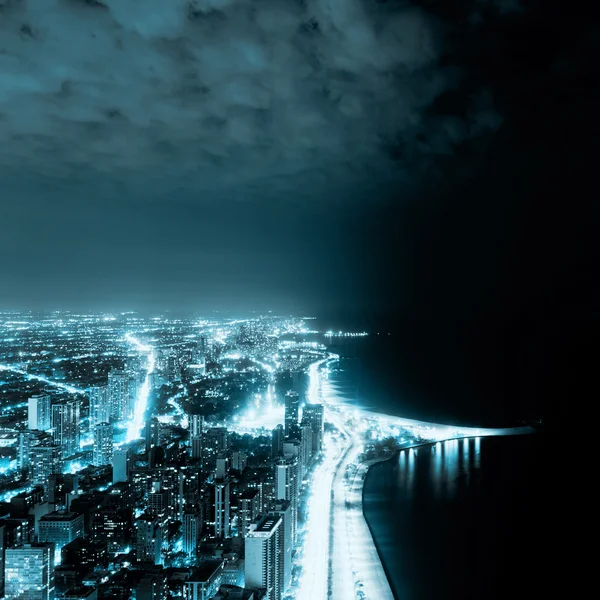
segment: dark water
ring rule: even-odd
[[[398,458],[375,466],[369,471],[364,490],[364,511],[397,600],[517,598],[534,597],[539,594],[544,548],[545,485],[543,480],[544,438],[542,432],[533,435],[453,441],[402,452]],[[429,399],[423,403],[409,391],[405,394],[395,378],[396,370],[393,363],[375,355],[365,356],[374,347],[372,342],[352,358],[339,361],[339,370],[332,372],[326,385],[346,401],[387,413],[429,420],[439,415],[438,420],[463,424],[508,425],[517,423],[497,422],[494,407],[486,408],[483,420],[481,409],[470,415],[470,405],[451,402],[446,405]]]
[[[541,470],[543,442],[541,434],[506,438],[487,438],[446,442],[401,453],[398,458],[374,466],[368,475],[364,491],[364,510],[396,598],[405,600],[492,598],[534,598],[543,577],[543,518],[545,503]]]

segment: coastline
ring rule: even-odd
[[[402,452],[412,449],[435,445],[437,441],[425,441],[402,448],[398,448],[391,456],[372,459],[362,462],[360,466],[364,469],[364,475],[360,479],[360,504],[362,517],[366,526],[369,530],[370,538],[378,556],[381,568],[384,572],[388,582],[393,599],[398,600],[393,591],[390,575],[388,569],[384,563],[380,548],[375,539],[372,527],[367,518],[364,512],[364,489],[367,477],[372,467],[376,464],[399,459]],[[531,428],[525,431],[525,428],[515,428],[513,435],[528,435],[536,431]],[[476,438],[478,436],[460,436],[462,437],[451,438],[445,441],[468,439]],[[494,438],[500,436],[490,436]]]

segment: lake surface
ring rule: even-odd
[[[543,516],[546,499],[542,465],[545,459],[543,433],[533,435],[451,441],[401,452],[397,458],[374,466],[368,474],[364,490],[364,511],[397,600],[520,598],[536,596],[543,571]],[[431,420],[437,412],[440,421],[480,425],[514,425],[518,423],[495,423],[493,406],[485,415],[485,424],[479,418],[469,422],[468,406],[458,406],[454,419],[451,404],[437,406],[430,400],[421,406],[416,397],[405,394],[394,384],[395,366],[376,354],[372,343],[350,359],[342,359],[323,382],[329,395],[335,395],[347,402],[386,413]]]

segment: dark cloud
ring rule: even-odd
[[[171,193],[180,189],[226,197],[258,194],[276,197],[350,188],[368,178],[383,180],[414,179],[435,156],[450,154],[457,143],[498,127],[501,120],[491,101],[472,105],[463,117],[427,114],[437,96],[458,83],[456,70],[439,65],[445,29],[438,19],[408,2],[381,3],[361,0],[265,0],[259,3],[248,0],[95,0],[3,0],[0,15],[0,133],[0,169],[4,172],[22,169],[30,175],[62,179],[81,178],[82,172],[135,186],[140,194]]]

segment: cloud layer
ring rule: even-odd
[[[427,110],[436,97],[453,82],[449,73],[438,67],[441,36],[434,20],[403,2],[379,4],[371,0],[21,0],[0,0],[0,175],[25,167],[30,174],[55,180],[71,180],[86,174],[121,182],[142,182],[148,190],[172,191],[183,188],[204,192],[261,189],[276,195],[344,182],[366,181],[371,177],[401,177],[414,167],[409,157],[451,152],[453,144],[498,123],[485,106],[466,120],[427,117]],[[391,146],[400,150],[403,160],[392,160]]]

